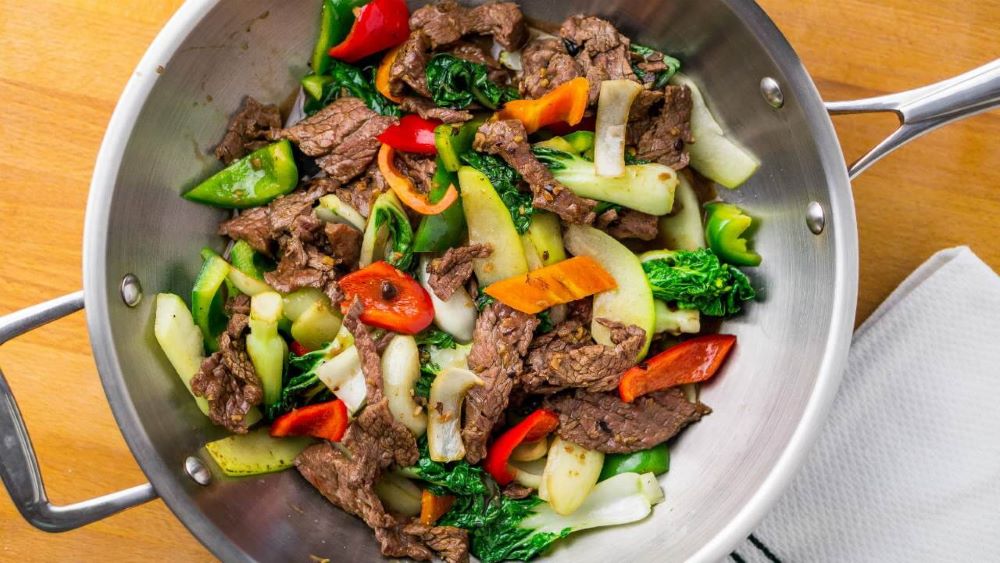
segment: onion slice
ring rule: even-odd
[[[642,86],[630,80],[610,80],[601,82],[596,120],[594,158],[596,172],[598,176],[613,177],[622,176],[625,172],[625,162],[624,158],[626,130],[630,108],[635,98],[642,90]]]
[[[434,380],[431,386],[428,408],[428,422],[427,433],[429,453],[431,460],[439,462],[457,461],[465,457],[465,449],[461,434],[461,407],[468,389],[476,385],[482,385],[483,381],[471,371],[462,368],[450,367],[441,371]]]

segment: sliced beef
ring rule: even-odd
[[[645,340],[645,331],[635,326],[627,326],[605,319],[597,319],[600,323],[609,328],[613,347],[594,342],[588,329],[579,321],[569,320],[559,324],[554,330],[539,337],[532,343],[528,354],[526,372],[521,375],[520,382],[525,391],[536,393],[551,393],[567,388],[583,388],[593,392],[608,391],[617,388],[622,372],[633,366]]]
[[[463,7],[451,0],[425,5],[414,12],[410,17],[409,24],[412,32],[419,31],[427,36],[432,49],[450,45],[458,41],[464,36],[472,34],[481,35],[491,35],[498,44],[508,51],[518,50],[528,36],[527,26],[523,15],[517,5],[509,2],[485,4],[471,8]]]
[[[507,497],[513,499],[521,499],[526,498],[534,492],[534,489],[519,484],[515,482],[511,482],[502,489],[502,494]]]
[[[595,220],[594,208],[596,201],[579,197],[556,180],[550,170],[535,158],[527,141],[527,134],[522,123],[517,120],[486,121],[477,131],[473,145],[476,150],[500,156],[511,166],[519,172],[531,187],[534,207],[556,212],[566,222],[588,224]]]
[[[689,155],[685,148],[686,143],[695,142],[690,127],[690,120],[692,108],[691,90],[685,86],[667,85],[664,91],[664,102],[659,116],[650,122],[636,142],[636,154],[638,158],[660,163],[676,169],[684,168],[689,162]]]
[[[306,287],[313,287],[323,290],[335,303],[340,297],[339,287],[336,283],[338,260],[332,256],[333,252],[326,229],[328,224],[317,218],[311,209],[293,218],[288,233],[279,238],[280,258],[277,268],[273,271],[264,274],[265,281],[275,289],[281,292],[287,293]],[[356,238],[357,252],[360,252],[360,238]]]
[[[413,520],[402,528],[404,533],[418,538],[436,553],[446,563],[465,563],[469,561],[469,547],[468,532],[460,528],[449,526],[430,526]]]
[[[263,401],[262,385],[246,352],[244,333],[248,325],[249,298],[241,296],[229,304],[227,308],[231,315],[226,329],[219,337],[219,349],[203,361],[198,372],[191,381],[192,392],[197,396],[204,397],[209,403],[209,417],[212,422],[238,434],[247,433],[246,416],[250,409]]]
[[[412,113],[416,113],[421,117],[425,119],[438,119],[445,123],[460,123],[471,120],[473,116],[471,112],[464,110],[437,107],[431,99],[412,96],[407,96],[402,99],[400,107],[403,112]]]
[[[537,39],[526,45],[521,54],[522,72],[520,91],[523,96],[530,98],[539,98],[557,86],[582,75],[582,71],[572,56],[567,52],[564,42],[557,38],[551,37]]]
[[[652,447],[673,437],[689,424],[712,412],[705,404],[689,402],[680,389],[673,388],[639,397],[632,403],[623,402],[615,393],[591,393],[580,389],[555,395],[546,399],[545,406],[559,413],[560,424],[556,433],[562,438],[587,448],[607,453],[629,453]]]
[[[365,376],[367,387],[366,406],[354,423],[365,429],[368,434],[368,441],[378,446],[379,455],[388,457],[389,463],[394,462],[401,467],[407,467],[416,463],[419,457],[415,439],[408,429],[391,415],[383,389],[381,365],[376,343],[365,324],[358,319],[364,308],[359,300],[355,298],[342,322],[354,337],[356,347],[360,357],[362,370]]]
[[[466,283],[473,273],[473,264],[475,260],[488,257],[492,252],[492,246],[485,244],[471,244],[471,245],[448,249],[442,256],[431,261],[427,268],[429,276],[428,283],[436,295],[441,299],[446,301],[461,287]]]
[[[639,82],[631,67],[630,54],[630,40],[619,32],[611,23],[603,19],[591,16],[575,15],[566,20],[559,29],[560,36],[575,52],[575,60],[590,83],[590,104],[596,103],[599,94],[600,84],[603,80],[626,79]]]
[[[373,161],[380,146],[376,137],[395,122],[395,118],[380,115],[370,109],[358,98],[344,97],[338,99],[315,114],[286,129],[275,132],[272,138],[286,138],[295,143],[304,154],[316,158],[317,164],[333,179],[345,183],[364,172]]]
[[[475,464],[486,455],[486,443],[492,430],[506,411],[515,376],[522,370],[523,360],[539,321],[533,316],[519,312],[499,302],[494,302],[485,308],[476,320],[472,345],[468,358],[468,365],[484,381],[484,385],[471,388],[466,395],[462,436],[466,451],[466,461]]]
[[[389,76],[389,86],[391,93],[395,96],[404,96],[407,86],[419,95],[429,98],[431,94],[428,88],[426,77],[426,69],[430,56],[432,44],[429,35],[414,28],[414,30],[400,48],[395,59],[390,67]],[[430,7],[426,6],[415,12],[415,17],[420,11]]]
[[[265,207],[258,207],[245,210],[236,217],[221,223],[218,232],[235,240],[243,240],[256,250],[268,256],[273,256],[273,243],[283,234],[289,230],[295,217],[310,212],[315,202],[327,190],[327,184],[320,184],[277,198]]]
[[[418,190],[424,193],[430,192],[432,187],[432,178],[436,171],[436,160],[434,156],[398,151],[395,156],[395,163],[400,172],[411,179]]]
[[[658,217],[653,215],[630,209],[623,209],[619,211],[615,209],[609,209],[596,217],[595,226],[620,240],[629,239],[652,240],[658,235]]]
[[[350,225],[337,223],[329,223],[324,226],[324,230],[330,249],[332,257],[337,261],[338,265],[342,265],[351,270],[358,264],[363,236],[362,232]]]
[[[502,2],[500,3],[486,3],[467,10],[463,19],[463,34],[491,35],[499,45],[509,52],[515,51],[521,47],[527,39],[528,31],[524,16],[515,2]]]
[[[372,164],[368,169],[365,174],[345,186],[337,188],[334,192],[339,199],[355,208],[361,215],[367,218],[370,214],[371,208],[376,198],[389,189],[387,183],[376,165]]]
[[[261,104],[252,97],[247,96],[241,108],[231,119],[227,127],[227,131],[219,145],[215,149],[215,156],[227,165],[251,152],[268,144],[267,134],[273,129],[280,129],[282,125],[280,112],[277,106],[272,104],[266,105]]]

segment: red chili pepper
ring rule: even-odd
[[[441,120],[429,120],[413,114],[402,116],[399,123],[389,127],[376,138],[381,142],[397,150],[405,152],[433,155],[437,153],[434,131],[435,127],[441,124]]]
[[[493,442],[489,449],[487,456],[483,464],[484,469],[501,485],[509,484],[515,477],[507,469],[508,461],[514,449],[523,442],[537,441],[546,436],[558,426],[559,422],[558,416],[554,412],[541,408],[534,411],[519,423],[505,432]]]
[[[339,280],[340,287],[346,297],[341,303],[341,309],[345,314],[355,297],[359,298],[364,308],[359,320],[367,324],[404,334],[416,334],[431,324],[435,315],[430,294],[413,278],[383,261],[379,261],[345,276]]]
[[[275,437],[294,436],[310,436],[336,442],[341,440],[349,424],[347,408],[340,399],[312,405],[293,410],[276,419],[270,429],[270,435]]]
[[[360,8],[355,8],[356,19],[350,31],[344,40],[329,50],[330,57],[352,63],[383,50],[402,44],[409,36],[409,12],[405,0],[374,0]]]
[[[297,356],[303,356],[310,352],[306,347],[297,341],[293,341],[289,344],[289,348],[292,353]]]
[[[619,382],[619,394],[623,401],[630,402],[645,394],[683,384],[701,382],[709,379],[716,373],[736,341],[736,335],[713,334],[695,338],[676,345],[624,372]]]

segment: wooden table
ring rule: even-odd
[[[8,241],[0,265],[0,315],[81,288],[81,241],[85,202],[95,156],[115,102],[140,56],[182,0],[117,0],[108,3],[85,0],[1,0],[0,11],[0,239]],[[995,269],[1000,269],[1000,114],[994,112],[939,130],[887,157],[853,183],[861,233],[859,321],[865,318],[907,274],[938,249],[966,243]],[[996,33],[1000,26],[1000,0],[932,0],[831,1],[766,0],[762,4],[797,49],[827,99],[852,99],[914,87],[957,74],[1000,56]],[[52,499],[69,503],[145,481],[113,421],[91,359],[82,313],[4,346],[0,360],[26,418]],[[159,501],[151,503],[77,531],[53,536],[34,530],[19,517],[5,494],[0,493],[0,560],[143,561],[208,559],[212,558]],[[894,127],[893,116],[840,117],[835,122],[849,160],[863,153]]]

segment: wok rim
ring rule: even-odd
[[[88,331],[97,368],[114,417],[134,458],[166,505],[187,528],[211,552],[223,561],[248,560],[247,555],[228,539],[199,508],[182,485],[183,468],[172,468],[159,456],[144,428],[124,383],[124,377],[110,333],[110,301],[117,293],[117,282],[108,280],[106,261],[110,207],[123,157],[140,112],[157,82],[159,65],[166,65],[194,27],[218,4],[219,0],[188,0],[180,7],[156,37],[133,72],[117,104],[98,152],[86,208],[82,265]],[[693,554],[688,561],[711,562],[725,557],[751,533],[791,482],[824,424],[843,374],[853,330],[858,282],[858,230],[846,164],[832,123],[815,84],[786,38],[758,4],[736,0],[723,1],[764,44],[765,50],[785,76],[784,88],[793,93],[802,107],[824,169],[830,201],[827,217],[837,223],[822,236],[834,236],[834,296],[825,350],[814,385],[794,433],[750,500],[706,543]]]

